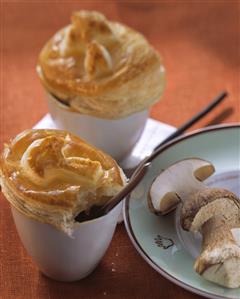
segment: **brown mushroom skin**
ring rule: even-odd
[[[226,198],[232,201],[236,206],[236,208],[240,209],[240,202],[235,194],[225,189],[215,188],[207,188],[202,190],[201,190],[196,193],[192,194],[185,200],[183,202],[181,210],[180,222],[183,229],[189,231],[191,227],[195,217],[201,208],[214,201],[218,199],[225,198]]]
[[[203,235],[202,244],[201,255],[196,259],[194,267],[195,271],[199,273],[200,275],[209,267],[213,265],[211,262],[204,258],[206,257],[208,253],[212,252],[215,248],[221,248],[223,244],[227,244],[226,243],[230,244],[235,245],[235,242],[230,229],[223,216],[217,216],[208,220],[202,227],[202,237]],[[222,262],[224,262],[219,260],[218,263]],[[204,257],[203,255],[204,252]]]

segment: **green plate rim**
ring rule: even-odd
[[[142,257],[150,266],[164,277],[172,282],[177,285],[189,291],[208,298],[219,299],[228,299],[231,297],[227,297],[203,291],[188,284],[176,278],[170,274],[161,267],[151,259],[146,251],[142,248],[137,239],[132,228],[129,213],[129,203],[131,195],[128,195],[124,201],[123,210],[123,215],[125,227],[129,237],[135,248]],[[211,126],[201,129],[196,130],[192,132],[179,137],[167,143],[158,149],[155,154],[150,161],[152,161],[159,155],[163,152],[170,147],[175,145],[175,144],[198,135],[208,133],[212,131],[231,129],[240,128],[240,123],[231,123],[229,124],[224,124]]]

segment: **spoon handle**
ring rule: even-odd
[[[225,91],[223,92],[221,92],[214,100],[209,103],[209,105],[204,108],[198,113],[180,127],[173,133],[170,135],[154,148],[154,152],[164,144],[173,139],[179,136],[193,125],[211,111],[219,104],[223,101],[223,99],[229,94]]]
[[[229,94],[225,91],[217,96],[208,106],[203,109],[197,114],[187,122],[179,128],[156,147],[153,152],[150,156],[145,158],[139,166],[134,174],[131,178],[126,187],[124,187],[122,191],[117,194],[113,199],[108,202],[100,209],[102,214],[106,214],[112,209],[125,197],[135,188],[145,175],[151,163],[151,158],[155,156],[157,150],[164,144],[171,140],[180,135],[189,128],[195,123],[207,114],[219,104]]]
[[[147,173],[148,169],[151,164],[151,162],[148,162],[144,164],[138,169],[138,171],[134,177],[132,177],[126,186],[127,187],[124,187],[122,191],[121,191],[110,201],[105,204],[101,209],[104,213],[105,214],[106,214],[111,210],[125,197],[130,194],[133,189],[135,188],[145,175]]]
[[[220,103],[228,94],[227,92],[223,92],[217,96],[211,103],[191,119],[179,128],[172,134],[159,144],[154,150],[151,155],[145,158],[139,165],[135,170],[134,175],[132,175],[127,185],[113,198],[100,208],[98,207],[94,210],[92,207],[92,213],[88,214],[84,212],[80,213],[76,218],[76,221],[81,222],[89,220],[105,215],[113,209],[117,204],[121,202],[123,198],[130,194],[133,190],[143,178],[148,170],[148,169],[151,164],[151,162],[158,152],[158,149],[164,144],[171,140],[180,135],[194,124],[200,119],[208,113]]]

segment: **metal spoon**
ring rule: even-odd
[[[145,175],[151,163],[149,162],[141,166],[139,170],[136,175],[129,180],[127,185],[115,196],[109,201],[103,205],[101,206],[93,206],[89,212],[90,213],[88,213],[84,211],[78,214],[75,220],[79,222],[87,221],[96,218],[100,217],[107,214],[109,212],[127,196],[135,188]]]

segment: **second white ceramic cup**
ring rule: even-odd
[[[67,107],[57,101],[51,94],[47,93],[47,97],[50,114],[57,128],[70,131],[89,142],[91,144],[101,149],[110,155],[115,159],[119,161],[129,154],[140,137],[144,128],[149,114],[149,110],[145,110],[141,112],[133,114],[127,117],[114,120],[102,119],[87,115],[83,115],[77,112],[70,111]]]
[[[105,253],[112,239],[116,226],[118,218],[122,208],[122,202],[106,215],[93,220],[81,223],[76,223],[72,237],[57,229],[51,225],[42,223],[26,216],[13,207],[11,207],[13,216],[18,233],[23,244],[29,254],[37,264],[40,270],[47,276],[56,280],[63,281],[74,281],[82,279],[92,272],[98,264]]]

